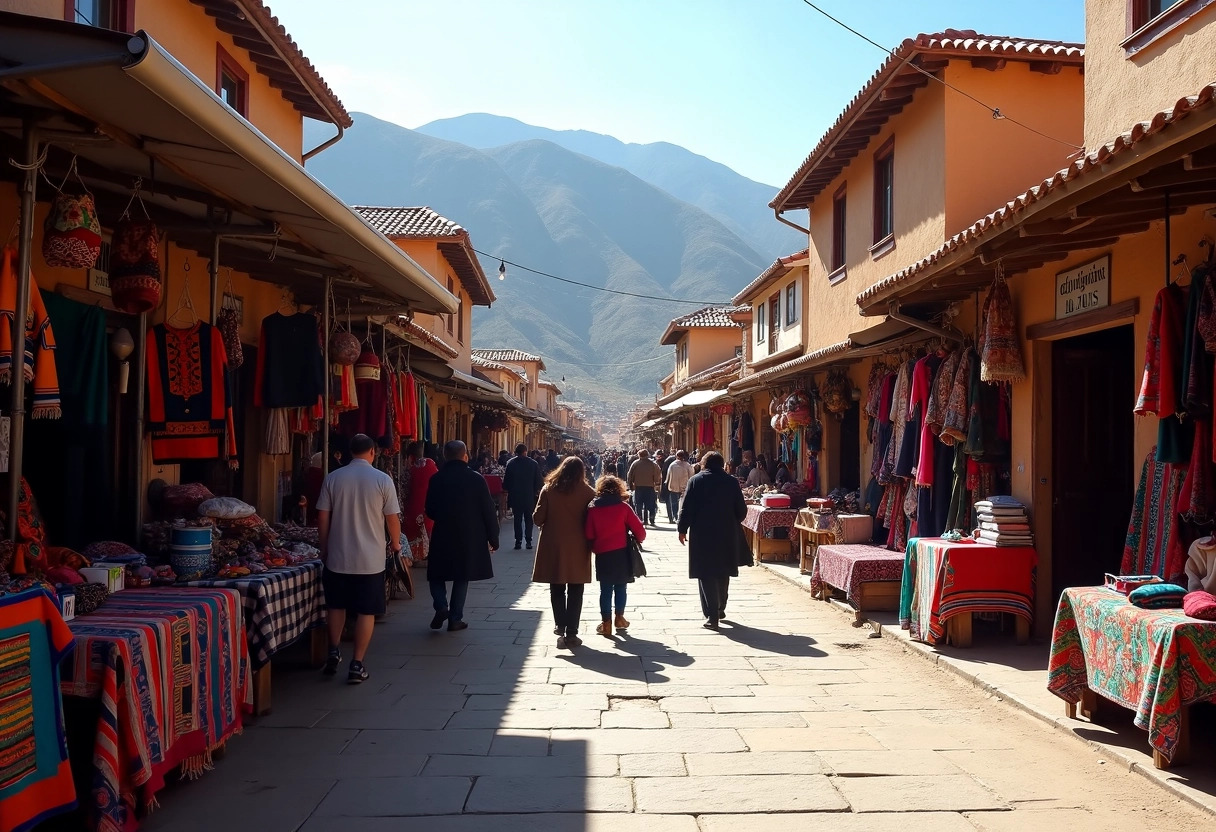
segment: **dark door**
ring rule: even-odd
[[[1058,596],[1064,587],[1101,584],[1105,572],[1116,572],[1120,564],[1133,493],[1134,418],[1132,412],[1135,394],[1133,327],[1129,325],[1055,342],[1052,348],[1052,371],[1053,521],[1052,536],[1054,596]]]
[[[860,477],[860,408],[858,403],[854,401],[844,416],[840,426],[840,452],[839,485],[850,491],[859,489],[862,485]]]

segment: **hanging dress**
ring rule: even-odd
[[[428,457],[423,457],[408,466],[408,490],[402,508],[402,530],[409,543],[412,558],[417,562],[427,558],[429,551],[429,541],[434,522],[425,516],[425,503],[430,480],[438,471],[436,463]]]
[[[1187,294],[1184,288],[1172,283],[1158,292],[1150,320],[1145,352],[1145,361],[1140,390],[1134,409],[1136,415],[1151,414],[1159,416],[1156,460],[1161,463],[1185,464],[1189,459],[1193,446],[1190,421],[1182,419],[1180,414],[1184,385],[1182,376],[1185,341],[1184,329]]]

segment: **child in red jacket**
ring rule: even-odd
[[[596,497],[591,504],[585,524],[585,532],[596,555],[596,577],[601,586],[600,607],[602,622],[596,629],[597,634],[611,638],[614,623],[618,632],[629,628],[629,623],[624,616],[626,601],[626,585],[635,580],[627,545],[626,530],[631,531],[640,544],[647,536],[644,526],[628,503],[625,482],[614,476],[604,476],[597,482]],[[611,618],[615,594],[615,623]]]

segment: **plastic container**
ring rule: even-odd
[[[767,508],[789,508],[791,503],[791,496],[784,494],[772,493],[770,494],[765,494],[761,496],[761,505]]]
[[[209,527],[202,528],[174,528],[171,533],[170,552],[170,564],[179,581],[188,581],[211,577],[215,572],[212,554],[212,533]]]

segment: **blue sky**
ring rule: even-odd
[[[556,129],[588,129],[632,142],[670,141],[723,163],[752,178],[777,186],[783,185],[829,125],[885,57],[883,53],[828,21],[800,0],[349,0],[340,6],[330,0],[279,0],[272,8],[350,110],[361,111],[409,127],[470,112],[489,112]],[[889,48],[912,34],[955,28],[1011,36],[1080,41],[1084,34],[1084,0],[1023,0],[1017,3],[965,0],[817,0],[818,5]]]

